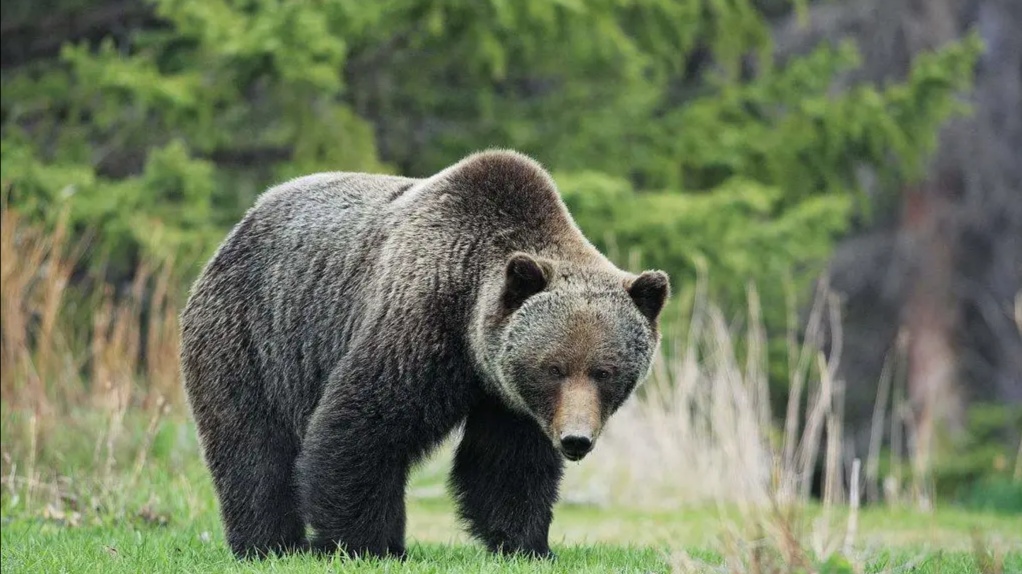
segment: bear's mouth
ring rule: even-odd
[[[562,455],[569,461],[576,462],[582,460],[589,453],[571,453],[564,451],[562,448],[560,451]]]

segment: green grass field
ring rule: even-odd
[[[4,574],[16,572],[346,572],[363,571],[396,572],[745,572],[743,565],[734,568],[735,544],[728,545],[728,533],[738,533],[737,545],[756,545],[752,531],[743,532],[742,513],[712,508],[692,508],[674,511],[561,503],[556,510],[550,538],[558,559],[552,562],[493,558],[463,533],[442,485],[445,468],[442,458],[417,471],[409,490],[408,557],[407,561],[353,561],[341,557],[292,556],[256,562],[236,562],[225,547],[210,483],[192,448],[183,459],[180,452],[148,463],[138,475],[125,474],[101,484],[91,470],[75,475],[75,457],[65,459],[69,470],[62,486],[30,489],[8,476],[3,494],[2,567]],[[1022,517],[948,509],[926,514],[903,510],[872,508],[861,511],[854,552],[849,558],[854,567],[842,561],[816,564],[818,572],[909,572],[951,574],[981,572],[1022,573]],[[800,523],[807,546],[822,533],[815,522],[822,510],[811,506]],[[990,548],[990,565],[973,546],[976,535]],[[845,518],[835,515],[828,524],[841,526]],[[841,535],[835,527],[832,537]]]
[[[713,510],[670,513],[638,513],[611,509],[559,508],[551,534],[557,561],[502,560],[488,555],[481,547],[465,539],[454,523],[450,506],[443,502],[412,502],[409,511],[409,558],[405,561],[358,561],[297,556],[242,563],[235,561],[226,548],[214,514],[187,523],[171,517],[139,517],[75,526],[62,525],[59,520],[5,513],[2,534],[2,572],[340,572],[369,571],[392,572],[666,572],[683,564],[677,551],[684,551],[703,571],[718,571],[723,560],[718,550],[723,524]],[[979,532],[1002,553],[1002,572],[1022,573],[1022,531],[1019,518],[946,511],[928,515],[871,511],[864,512],[857,561],[865,565],[866,572],[919,572],[947,574],[985,572],[971,546],[972,532]],[[832,572],[853,572],[837,564]]]

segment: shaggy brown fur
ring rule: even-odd
[[[404,490],[409,468],[462,422],[465,428],[450,483],[470,530],[494,551],[549,555],[547,534],[565,456],[576,461],[589,451],[603,424],[647,374],[658,339],[657,318],[669,290],[667,276],[655,271],[636,276],[617,269],[584,238],[572,220],[547,173],[534,161],[511,151],[478,153],[426,180],[338,172],[299,178],[266,192],[227,237],[194,286],[182,318],[182,365],[187,394],[217,492],[229,544],[238,557],[307,548],[381,556],[404,554]]]

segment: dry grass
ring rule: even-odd
[[[122,466],[136,479],[146,463],[146,455],[161,418],[174,406],[181,406],[182,392],[178,380],[178,328],[171,266],[140,268],[126,293],[117,293],[108,285],[100,292],[87,297],[68,287],[83,247],[72,245],[65,217],[50,231],[28,223],[4,201],[0,218],[0,286],[2,317],[0,324],[0,385],[4,412],[3,473],[7,484],[18,481],[26,486],[30,498],[35,490],[54,491],[54,469],[39,459],[56,454],[54,443],[75,426],[71,423],[81,418],[102,419],[102,424],[85,427],[94,443],[90,472],[105,489],[121,488],[114,479]],[[148,420],[141,443],[124,439],[125,421],[128,416]],[[83,333],[76,331],[74,317],[83,308],[92,325]]]

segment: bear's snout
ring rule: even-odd
[[[560,390],[558,404],[551,426],[551,438],[560,452],[571,461],[580,460],[591,451],[602,426],[600,396],[598,389],[588,378],[580,377],[567,380]]]

